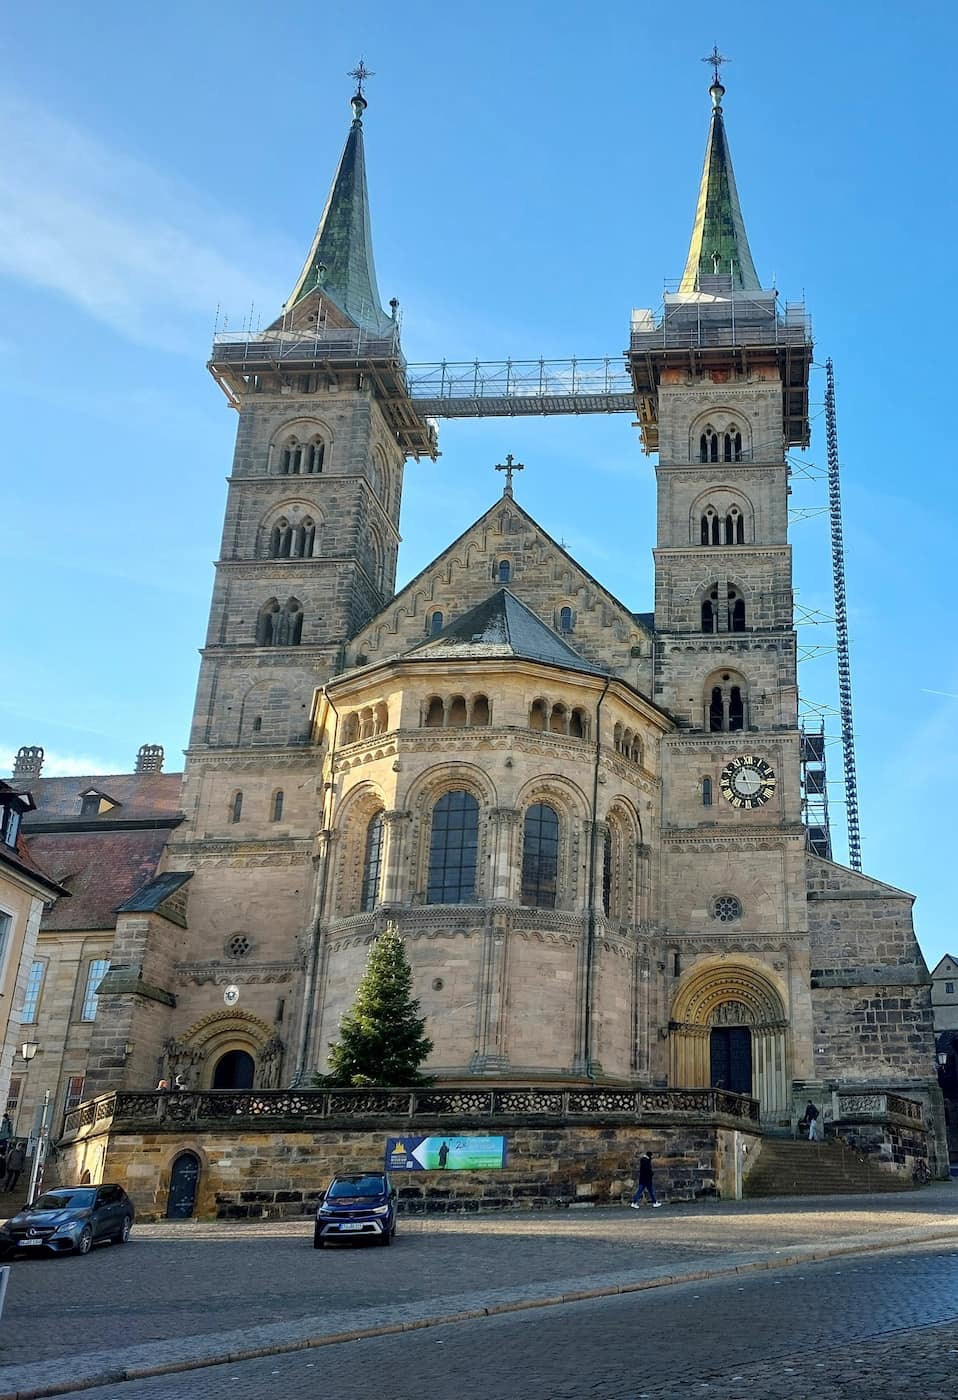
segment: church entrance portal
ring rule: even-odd
[[[225,1053],[216,1063],[211,1087],[215,1090],[238,1090],[249,1089],[253,1087],[255,1065],[252,1056],[244,1050],[232,1050]]]
[[[714,1027],[710,1032],[710,1050],[711,1086],[746,1095],[752,1095],[752,1036],[748,1027],[740,1026]]]
[[[180,1154],[173,1163],[167,1203],[166,1216],[171,1219],[188,1219],[193,1217],[201,1163],[195,1153],[187,1151]]]

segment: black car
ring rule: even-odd
[[[337,1175],[326,1189],[317,1209],[313,1245],[318,1249],[330,1242],[354,1239],[375,1239],[380,1245],[389,1246],[396,1231],[396,1191],[385,1172],[362,1173]]]
[[[132,1202],[120,1185],[104,1184],[51,1188],[7,1221],[0,1229],[0,1251],[8,1257],[14,1253],[68,1253],[87,1254],[94,1244],[107,1239],[122,1245],[128,1239],[135,1215]]]

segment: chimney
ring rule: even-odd
[[[40,777],[44,756],[44,749],[39,746],[22,746],[18,751],[15,757],[13,772],[13,777],[19,779],[31,779]]]
[[[139,774],[162,772],[164,759],[164,750],[162,746],[157,744],[143,744],[138,751],[136,759],[135,772]]]

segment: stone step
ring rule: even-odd
[[[913,1189],[912,1183],[881,1167],[862,1155],[839,1143],[815,1143],[777,1139],[764,1139],[761,1151],[745,1178],[743,1187],[746,1198],[785,1195],[865,1194]]]

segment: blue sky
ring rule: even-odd
[[[514,3],[326,6],[217,0],[156,6],[48,3],[7,12],[0,104],[5,149],[0,166],[0,354],[7,467],[3,492],[8,588],[0,720],[0,769],[20,743],[42,743],[51,772],[128,771],[140,742],[163,742],[172,768],[186,742],[236,421],[204,369],[214,322],[270,321],[300,270],[348,125],[349,71],[362,53],[373,70],[365,128],[377,266],[383,298],[400,297],[409,360],[617,355],[626,344],[631,306],[655,306],[684,263],[707,127],[709,71],[697,60],[717,42],[728,55],[726,119],[753,255],[762,279],[809,303],[819,362],[836,361],[865,870],[918,894],[917,927],[930,963],[952,948],[950,791],[958,775],[958,664],[953,646],[955,521],[946,482],[952,467],[951,309],[941,286],[958,222],[953,171],[955,9],[950,5],[805,4],[798,10],[751,3],[671,6]],[[516,494],[545,527],[636,611],[651,608],[654,476],[625,417],[443,424],[441,461],[407,468],[400,583],[412,576],[500,493],[492,467],[509,450],[527,465]],[[793,529],[799,602],[832,615],[827,519],[801,520]],[[834,656],[805,664],[800,685],[808,702],[835,706]],[[825,484],[796,478],[793,505],[806,511],[826,505]],[[838,856],[844,858],[839,781],[832,787]],[[821,416],[806,461],[825,465]],[[819,416],[825,376],[816,368],[812,396]],[[806,644],[831,642],[825,628],[802,632]],[[840,748],[830,747],[831,777],[840,780]]]

